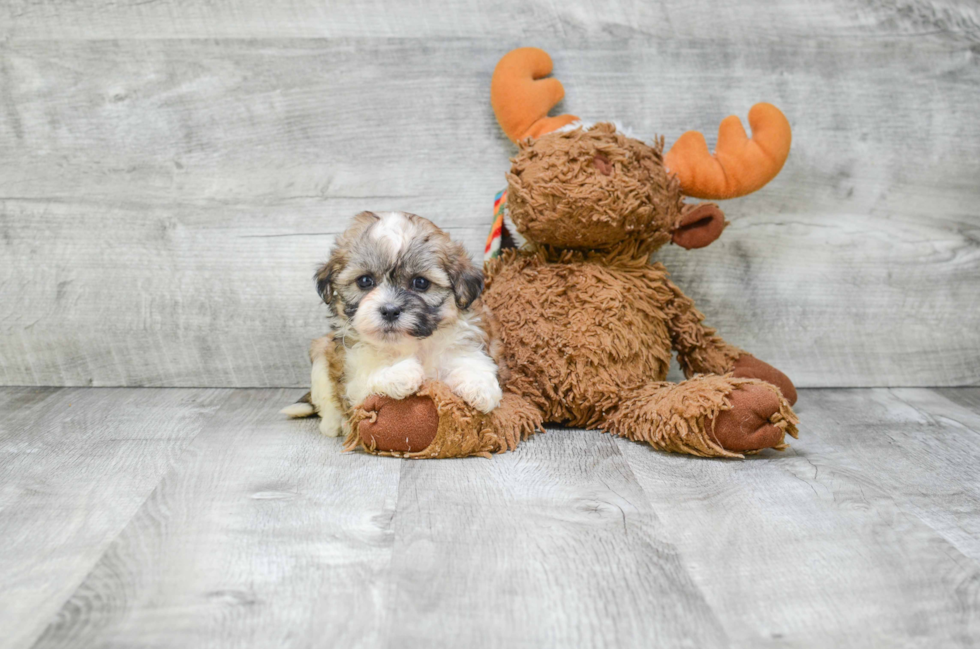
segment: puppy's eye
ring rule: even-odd
[[[376,284],[372,276],[368,275],[364,275],[357,278],[356,281],[357,286],[361,289],[364,290],[371,288]]]
[[[424,291],[428,289],[430,285],[430,281],[425,277],[417,276],[412,281],[412,288],[418,291]]]

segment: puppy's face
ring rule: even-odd
[[[318,292],[329,308],[335,325],[339,330],[356,332],[358,338],[378,344],[387,344],[428,337],[441,326],[454,322],[461,310],[467,310],[483,289],[483,274],[474,267],[463,247],[425,218],[401,212],[372,213],[364,212],[356,216],[351,227],[340,236],[328,262],[321,267],[315,277]]]

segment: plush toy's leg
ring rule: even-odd
[[[489,414],[481,413],[467,404],[442,383],[429,381],[412,397],[400,400],[373,395],[353,411],[351,429],[345,441],[345,451],[360,447],[371,453],[412,458],[441,458],[477,455],[488,457],[493,453],[515,449],[521,440],[541,428],[541,414],[534,406],[515,394],[505,393],[501,404]]]
[[[742,457],[742,453],[757,451],[766,448],[785,449],[784,434],[796,437],[798,420],[787,402],[776,387],[761,380],[707,374],[677,384],[661,382],[648,385],[624,397],[618,409],[599,426],[613,433],[638,441],[644,441],[659,449],[709,457]]]

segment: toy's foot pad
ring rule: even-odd
[[[728,396],[733,408],[719,413],[714,422],[714,434],[719,444],[727,450],[737,452],[752,451],[781,446],[784,436],[784,429],[778,425],[781,402],[778,394],[769,386],[758,384],[747,384],[739,387]],[[710,430],[711,422],[707,424]]]
[[[377,395],[370,395],[359,408],[376,414],[371,418],[362,420],[359,424],[358,431],[360,437],[366,445],[379,451],[412,452],[422,451],[429,446],[436,437],[440,417],[432,398],[414,395],[399,400]]]
[[[736,361],[732,371],[733,376],[737,378],[752,378],[761,380],[777,387],[790,405],[794,405],[797,400],[797,392],[792,382],[784,373],[772,366],[748,354],[742,354]]]

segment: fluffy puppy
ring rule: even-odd
[[[491,357],[497,347],[484,330],[479,296],[483,288],[483,278],[462,247],[427,219],[403,212],[361,213],[338,239],[327,262],[315,274],[317,291],[329,309],[330,334],[313,342],[310,352],[312,364],[310,395],[282,412],[292,417],[320,414],[320,431],[333,437],[345,431],[348,411],[374,393],[400,400],[416,392],[425,380],[440,380],[468,404],[485,413],[499,405],[502,395],[497,376],[497,365]]]

